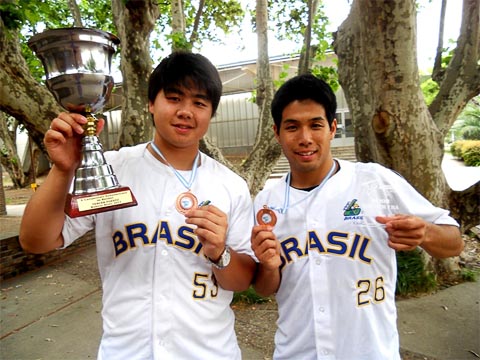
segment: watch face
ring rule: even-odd
[[[231,258],[230,253],[230,251],[228,247],[225,250],[224,255],[222,257],[222,262],[224,267],[226,267],[229,263]]]
[[[229,247],[226,247],[220,258],[220,260],[216,263],[211,263],[217,268],[222,269],[228,266],[231,258],[230,251]]]

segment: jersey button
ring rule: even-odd
[[[315,263],[317,264],[315,265],[321,265],[321,260],[320,259],[316,259]]]
[[[168,255],[168,251],[164,249],[164,250],[161,251],[161,253],[163,256],[167,256]]]
[[[325,312],[325,309],[322,307],[320,307],[319,310],[322,314],[323,313]]]

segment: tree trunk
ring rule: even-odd
[[[202,18],[204,8],[205,4],[205,0],[199,0],[197,12],[196,11],[194,22],[193,29],[190,36],[189,43],[190,49],[193,48],[193,47],[195,43],[198,39],[198,32],[201,18]]]
[[[82,19],[81,17],[81,13],[78,5],[76,1],[74,0],[68,0],[68,5],[74,19],[74,26],[77,27],[83,27]]]
[[[186,29],[183,0],[173,0],[171,3],[171,29],[172,27],[171,36],[171,40],[172,42],[171,46],[172,52],[180,50],[191,50],[191,46],[186,39]]]
[[[15,188],[21,188],[27,186],[27,178],[23,171],[22,161],[19,158],[16,146],[16,136],[17,126],[13,126],[11,131],[9,128],[6,117],[4,112],[0,112],[0,137],[3,141],[3,148],[0,154],[0,163],[9,175]]]
[[[3,184],[3,167],[4,166],[0,165],[0,215],[5,215],[7,214],[6,207],[6,201],[5,190]]]
[[[347,100],[354,124],[356,152],[358,160],[381,163],[403,175],[416,189],[437,206],[448,207],[452,196],[441,167],[444,148],[444,139],[450,126],[456,118],[458,112],[475,93],[471,90],[476,88],[478,93],[480,75],[477,63],[479,54],[478,27],[478,1],[464,0],[464,21],[470,25],[462,28],[465,41],[473,41],[473,44],[464,44],[465,50],[450,64],[435,104],[427,109],[419,84],[416,48],[416,9],[414,0],[392,0],[387,4],[380,0],[370,1],[354,1],[349,15],[335,35],[334,47],[339,59],[339,79]],[[461,222],[471,223],[479,220],[478,213],[454,214]],[[452,71],[456,79],[446,84]],[[467,67],[464,72],[460,70],[463,66]],[[477,73],[468,70],[475,68]]]
[[[150,55],[150,43],[149,38],[159,14],[156,1],[151,0],[145,1],[132,1],[112,0],[112,12],[120,41],[121,55],[121,70],[123,78],[122,89],[122,126],[117,147],[130,146],[153,139],[153,123],[148,108],[148,80],[153,67]]]
[[[258,41],[257,82],[257,89],[256,98],[259,109],[259,120],[256,138],[252,151],[247,159],[242,165],[240,170],[241,174],[246,180],[253,196],[261,190],[273,168],[281,154],[281,149],[275,139],[272,128],[273,124],[270,109],[273,96],[273,84],[270,71],[268,51],[268,19],[267,0],[257,0],[256,7],[256,25]]]
[[[50,122],[63,110],[58,104],[53,96],[44,85],[39,84],[32,76],[21,52],[20,43],[16,32],[8,30],[0,17],[0,99],[0,111],[8,114],[24,125],[29,134],[31,140],[47,155],[43,142],[44,133],[48,130]],[[8,153],[0,159],[4,168],[10,175],[15,187],[25,187],[28,179],[24,175],[22,164],[18,155],[14,138],[8,135],[8,130],[6,126],[6,118],[0,119],[2,128],[0,132]]]
[[[439,31],[438,41],[435,60],[433,69],[432,74],[432,79],[437,82],[441,81],[443,74],[442,62],[443,48],[444,28],[446,8],[447,4],[447,0],[442,0]]]
[[[314,53],[312,50],[311,41],[312,35],[312,31],[314,19],[318,9],[318,0],[307,0],[308,12],[308,23],[305,30],[304,37],[304,43],[302,51],[300,55],[298,74],[305,74],[310,70],[311,66],[311,58]]]
[[[35,142],[38,147],[46,154],[46,150],[43,143],[44,134],[48,130],[50,122],[63,110],[57,103],[54,97],[46,87],[38,83],[32,76],[27,66],[25,59],[21,53],[20,42],[16,32],[6,29],[0,17],[0,98],[2,99],[0,103],[0,110],[14,117],[25,126],[30,136]]]
[[[448,186],[441,165],[444,149],[444,138],[461,110],[470,99],[478,93],[480,85],[480,71],[478,63],[480,54],[479,19],[479,0],[464,0],[462,27],[455,55],[447,68],[437,96],[431,106],[427,108],[419,84],[416,47],[416,13],[415,0],[393,0],[386,3],[382,0],[363,1],[355,0],[352,5],[350,14],[334,35],[334,48],[339,60],[338,69],[340,82],[350,109],[354,126],[356,153],[359,160],[381,163],[403,175],[414,187],[435,205],[450,209],[453,216],[461,223],[462,227],[480,224],[480,215],[478,209],[479,183],[461,193],[455,193]],[[430,263],[438,274],[445,271],[452,275],[458,268],[458,263],[453,259],[434,261]]]

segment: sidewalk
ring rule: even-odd
[[[445,153],[444,158],[442,162],[442,169],[445,175],[447,182],[452,189],[458,191],[464,190],[476,183],[480,180],[480,167],[469,167],[465,166],[463,162],[452,157],[452,155],[448,153]]]
[[[67,259],[66,260],[2,282],[0,352],[0,358],[4,360],[57,360],[72,360],[95,359],[101,334],[101,290],[97,269],[95,247],[93,246]],[[414,359],[439,360],[462,360],[477,359],[480,352],[480,282],[465,283],[442,290],[435,294],[418,298],[398,301],[398,324],[402,351],[422,355]],[[266,354],[242,341],[239,336],[244,360],[262,360],[271,358],[271,354]],[[268,318],[271,323],[261,325],[274,331],[275,309]],[[257,326],[255,310],[251,310],[251,326]]]
[[[101,310],[101,287],[97,269],[95,247],[93,246],[61,262],[53,264],[14,278],[3,281],[1,285],[1,307],[0,360],[73,360],[96,359],[99,342],[102,333]],[[242,345],[243,359],[265,359],[260,351]]]
[[[97,267],[95,247],[93,246],[62,261],[1,282],[0,343],[0,360],[74,360],[95,359],[102,331],[101,316],[101,288]],[[429,296],[397,301],[399,334],[402,353],[413,354],[403,358],[410,360],[472,360],[480,358],[480,281],[453,286]],[[235,310],[241,317],[236,326],[243,326],[238,333],[246,333],[253,337],[260,333],[273,338],[276,315],[274,308],[260,311],[256,310]],[[480,168],[466,168],[453,159],[447,159],[445,173],[450,185],[456,190],[461,190],[480,180]],[[271,358],[271,352],[262,351],[252,345],[252,341],[243,336],[238,336],[244,360],[263,360]],[[0,231],[17,231],[23,211],[22,205],[7,208],[10,226]],[[251,328],[257,329],[256,334]]]
[[[413,299],[397,301],[398,317],[398,326],[401,348],[416,353],[440,360],[463,360],[480,358],[480,282],[470,282],[453,286],[429,296]]]

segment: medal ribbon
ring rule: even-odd
[[[163,154],[153,141],[149,142],[156,154],[161,157],[161,158],[172,170],[178,179],[184,186],[186,188],[190,191],[192,185],[195,179],[198,167],[199,160],[200,156],[200,152],[197,152],[192,170],[192,173],[188,182],[187,181],[172,165],[168,162]]]
[[[328,180],[333,174],[335,170],[336,166],[336,162],[334,160],[331,168],[326,176],[318,186],[313,190],[309,192],[309,194],[302,199],[291,205],[290,204],[290,197],[289,199],[290,191],[290,184],[291,172],[288,173],[286,179],[285,193],[284,198],[284,202],[283,207],[277,207],[269,206],[270,209],[275,210],[282,214],[285,214],[289,208],[293,207],[300,203],[304,201],[310,196],[314,193],[318,192],[325,184]]]

